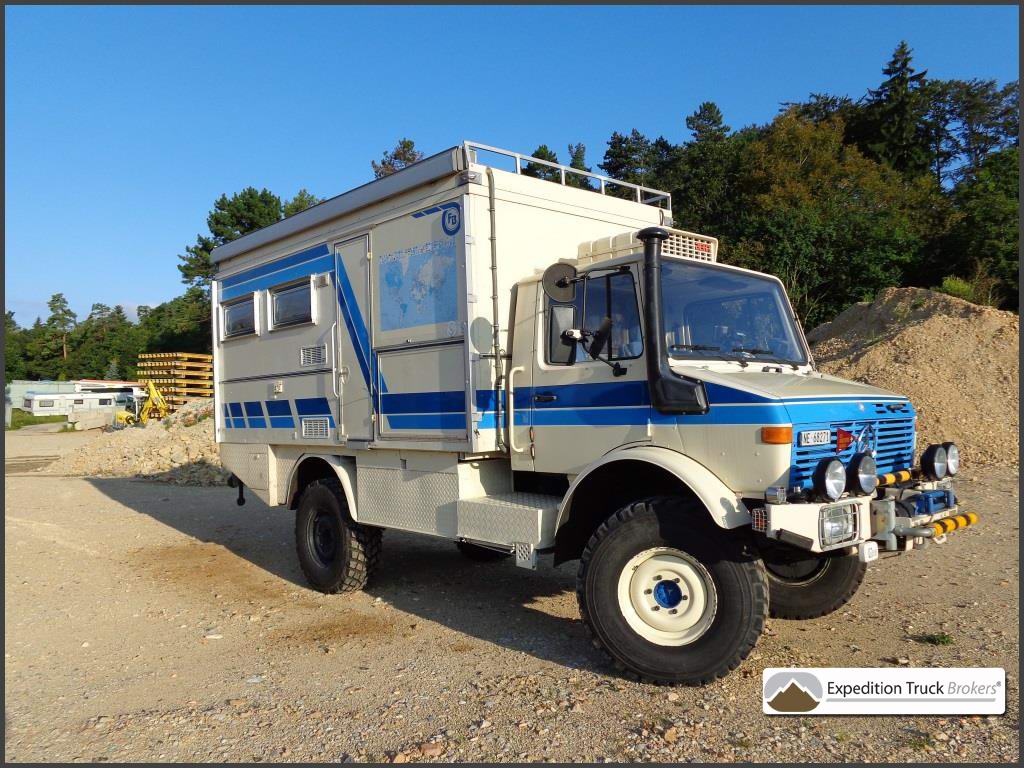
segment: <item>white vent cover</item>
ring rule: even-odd
[[[314,346],[302,347],[300,350],[300,366],[305,367],[326,365],[326,345],[319,346]]]
[[[709,262],[717,261],[718,241],[714,238],[681,230],[666,228],[671,236],[662,243],[662,253],[668,257],[687,258]],[[643,253],[643,243],[637,238],[635,230],[618,235],[582,243],[578,249],[578,266],[585,266],[594,262],[630,254]]]
[[[329,421],[327,417],[309,417],[301,419],[301,432],[303,438],[325,438],[329,437]]]

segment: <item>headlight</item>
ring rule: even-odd
[[[875,459],[868,453],[855,455],[851,460],[848,470],[848,484],[851,489],[862,494],[869,494],[873,492],[878,484],[877,467]]]
[[[948,465],[948,459],[946,450],[942,445],[932,444],[924,452],[921,459],[921,467],[928,479],[933,480],[940,480],[946,476]]]
[[[819,495],[833,501],[840,498],[845,489],[846,481],[846,471],[842,463],[837,459],[822,459],[816,468],[813,479],[814,489]]]
[[[947,473],[952,476],[958,473],[960,466],[960,455],[958,446],[954,443],[948,442],[942,445],[946,452],[947,462]]]
[[[856,506],[842,506],[822,509],[819,514],[819,530],[820,538],[822,546],[830,546],[856,538],[857,533]]]

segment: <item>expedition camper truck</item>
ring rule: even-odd
[[[673,229],[669,194],[468,142],[214,249],[217,272],[212,288],[217,442],[240,498],[245,485],[267,503],[295,509],[298,560],[312,586],[327,593],[363,588],[379,560],[383,529],[398,529],[450,539],[473,560],[513,557],[517,565],[535,568],[538,552],[552,553],[555,564],[577,559],[580,614],[600,646],[626,670],[662,682],[704,683],[731,671],[753,648],[768,615],[801,619],[831,612],[850,599],[878,551],[911,551],[977,520],[958,510],[950,479],[959,468],[959,450],[951,444],[929,446],[915,468],[915,410],[905,397],[817,372],[783,285],[772,276],[717,263],[716,239]]]

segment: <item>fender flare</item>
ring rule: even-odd
[[[625,460],[646,462],[669,472],[693,492],[704,505],[715,523],[721,528],[732,529],[751,523],[750,513],[741,500],[713,473],[703,465],[691,458],[667,448],[645,445],[612,451],[588,467],[574,479],[560,505],[556,522],[556,532],[568,520],[575,491],[594,471],[605,465]]]
[[[309,459],[318,459],[328,464],[334,471],[345,494],[350,516],[354,521],[358,521],[356,499],[356,463],[354,457],[346,457],[313,453],[304,453],[296,461],[289,475],[285,503],[289,503],[296,490],[299,469],[304,462]]]

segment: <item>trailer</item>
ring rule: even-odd
[[[516,565],[534,569],[542,553],[559,562],[579,559],[578,592],[582,620],[616,663],[644,677],[665,682],[702,683],[726,674],[750,652],[770,611],[789,618],[822,615],[849,601],[878,551],[910,551],[977,520],[960,514],[950,480],[959,467],[959,450],[951,443],[929,447],[915,468],[915,413],[904,396],[818,373],[782,283],[775,277],[718,263],[717,239],[673,227],[670,194],[473,142],[466,142],[215,249],[212,291],[216,439],[242,503],[245,487],[269,505],[295,509],[297,557],[310,584],[326,593],[363,588],[379,560],[383,530],[394,529],[449,539],[472,559],[514,558]]]

